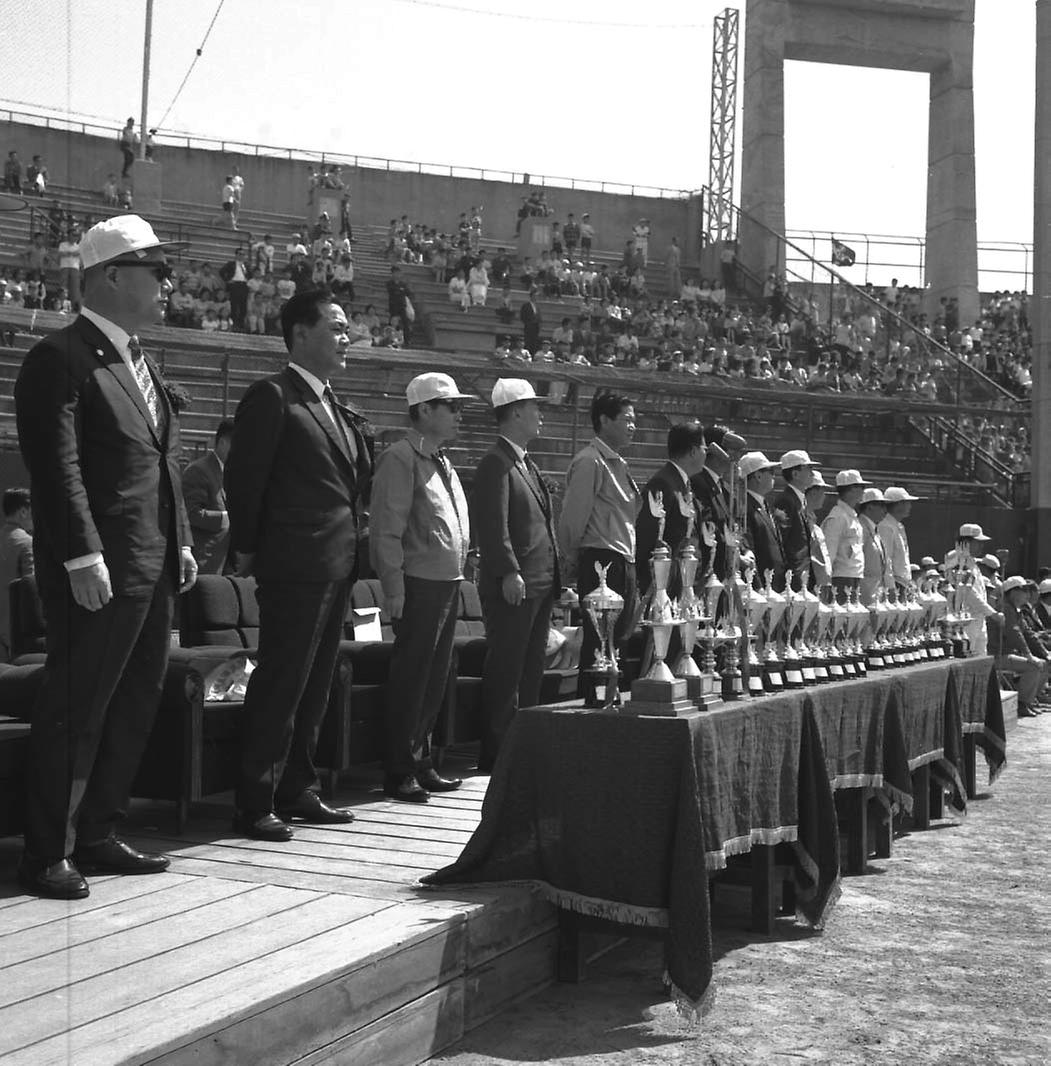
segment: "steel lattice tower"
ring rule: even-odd
[[[708,238],[712,241],[723,241],[733,237],[733,206],[738,63],[739,14],[736,9],[726,8],[714,19],[711,92]]]

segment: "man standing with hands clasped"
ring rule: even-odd
[[[526,380],[502,378],[493,386],[492,402],[500,436],[480,463],[475,474],[472,513],[480,554],[479,590],[485,619],[487,646],[482,685],[485,725],[478,770],[491,773],[500,744],[518,707],[538,704],[553,601],[561,585],[550,494],[537,466],[525,448],[540,435],[542,420],[538,400],[532,385]]]
[[[352,812],[327,806],[318,795],[314,756],[329,698],[351,585],[357,570],[358,523],[368,496],[372,446],[365,419],[357,411],[336,401],[328,379],[344,366],[350,344],[345,313],[326,291],[313,290],[293,295],[281,310],[281,326],[290,361],[284,370],[250,386],[238,407],[224,479],[236,573],[255,576],[260,615],[259,662],[249,681],[242,717],[241,760],[233,828],[249,838],[281,842],[292,838],[291,820],[319,824],[351,822]]]
[[[451,664],[461,582],[470,542],[468,505],[457,474],[443,448],[458,436],[463,401],[473,397],[460,393],[453,378],[443,373],[426,373],[413,378],[406,389],[410,427],[407,436],[385,450],[376,466],[370,517],[370,551],[373,567],[381,581],[395,636],[386,691],[386,749],[384,792],[396,801],[426,802],[431,792],[456,790],[463,782],[439,776],[432,761],[430,738],[440,710]]]
[[[85,280],[81,313],[70,325],[41,341],[27,354],[14,390],[20,446],[31,477],[35,565],[47,626],[47,663],[32,722],[24,857],[18,875],[24,888],[39,895],[65,899],[85,898],[90,891],[82,873],[151,874],[167,869],[166,856],[141,853],[114,834],[158,708],[166,668],[176,593],[192,587],[196,577],[191,534],[181,494],[179,420],[158,370],[139,345],[138,331],[160,323],[170,287],[165,248],[143,218],[122,214],[91,227],[79,245]]]

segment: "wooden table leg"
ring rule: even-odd
[[[872,810],[874,819],[873,849],[876,858],[890,858],[892,853],[893,837],[893,818],[890,810],[884,807],[875,796],[874,790],[864,789],[867,798],[865,802],[867,811]]]
[[[930,816],[931,820],[940,819],[944,817],[944,796],[943,787],[941,783],[932,777],[929,790],[929,800]]]
[[[585,977],[586,961],[583,954],[580,916],[575,912],[560,908],[558,914],[558,948],[557,971],[559,980],[565,982],[580,983]]]
[[[912,791],[913,799],[912,822],[913,828],[925,830],[930,828],[930,768],[928,764],[924,764],[912,772]]]
[[[775,870],[774,855],[775,848],[771,846],[755,845],[751,851],[751,926],[753,931],[768,935],[772,934],[774,927],[774,874]]]
[[[964,755],[964,780],[967,799],[974,799],[977,794],[976,762],[977,750],[976,735],[968,732],[964,737],[963,751]]]
[[[838,808],[842,811],[847,831],[847,839],[845,871],[848,875],[865,873],[868,854],[868,832],[866,810],[866,790],[860,788],[840,789],[835,794]]]

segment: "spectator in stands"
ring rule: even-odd
[[[576,221],[573,213],[569,213],[562,234],[566,253],[572,258],[575,258],[577,248],[579,244],[581,235],[581,230],[579,225]]]
[[[471,305],[484,307],[486,303],[489,285],[489,276],[483,262],[477,262],[470,270],[467,280],[467,290]]]
[[[135,160],[135,150],[140,138],[136,132],[134,118],[129,117],[118,135],[118,140],[123,162],[121,174],[122,179],[127,179]]]
[[[295,288],[295,292],[304,292],[310,289],[314,284],[313,268],[306,256],[297,255],[293,256],[287,268],[287,273]]]
[[[635,249],[639,259],[638,265],[644,268],[648,265],[648,248],[651,231],[650,220],[642,217],[635,225],[632,231]]]
[[[352,258],[349,252],[345,252],[340,255],[339,260],[334,269],[331,286],[333,293],[342,299],[354,300],[354,266]]]
[[[384,771],[384,793],[405,802],[426,802],[431,792],[456,790],[462,781],[440,777],[433,764],[430,738],[442,703],[452,659],[458,598],[471,539],[468,505],[456,472],[442,449],[458,437],[463,401],[469,399],[448,375],[431,373],[414,377],[406,391],[410,424],[409,434],[383,451],[373,477],[370,516],[370,553],[373,566],[381,581],[395,636],[386,695],[387,740]]]
[[[250,293],[245,323],[245,332],[255,335],[261,335],[266,333],[267,307],[267,299],[260,290]]]
[[[349,194],[344,194],[341,199],[340,208],[340,228],[339,233],[349,241],[353,241],[353,233],[351,219],[351,199]],[[342,187],[342,180],[340,187]]]
[[[251,244],[250,249],[253,269],[261,270],[264,276],[272,272],[273,268],[275,250],[271,236],[268,232],[258,241]]]
[[[416,316],[415,295],[403,278],[399,267],[394,265],[391,269],[391,275],[386,284],[388,300],[388,315],[397,316],[401,322],[405,343],[410,343],[413,322]]]
[[[0,662],[7,662],[11,659],[9,588],[15,580],[34,575],[33,526],[30,492],[25,488],[9,488],[2,495],[3,524],[0,528]]]
[[[232,175],[226,175],[221,191],[221,210],[217,220],[218,224],[226,226],[233,230],[237,230],[236,209],[236,198]]]
[[[290,241],[286,246],[286,253],[290,261],[296,254],[303,257],[307,256],[308,252],[301,233],[296,232],[292,234]]]
[[[79,246],[80,230],[74,223],[69,227],[58,246],[58,262],[61,280],[62,284],[66,290],[73,309],[79,311],[80,299],[80,269]]]
[[[234,421],[222,420],[216,429],[213,448],[201,458],[190,463],[184,469],[182,479],[182,491],[193,536],[193,552],[200,574],[220,574],[225,572],[229,542],[229,522],[223,478],[234,430]]]
[[[243,248],[239,246],[235,251],[232,259],[220,269],[219,276],[225,284],[230,304],[230,315],[234,328],[239,331],[244,330],[248,301],[248,285],[249,273]]]
[[[40,154],[33,156],[31,164],[26,169],[26,182],[27,190],[40,197],[46,195],[48,180],[48,170]]]
[[[350,341],[352,347],[368,347],[372,345],[371,332],[363,320],[362,312],[352,312],[347,330]]]
[[[119,186],[116,174],[111,172],[107,177],[107,179],[102,188],[101,193],[104,203],[108,206],[116,207],[118,203]]]
[[[448,299],[451,304],[459,308],[460,312],[466,312],[470,304],[467,283],[467,272],[459,271],[450,277],[447,288]]]
[[[595,235],[595,230],[590,218],[590,214],[586,212],[582,214],[579,228],[580,230],[580,238],[581,256],[584,262],[590,265],[591,261],[593,243]]]
[[[155,153],[155,136],[157,132],[157,128],[150,128],[147,134],[144,152],[145,159],[148,161],[153,161]]]
[[[4,166],[4,190],[16,194],[21,194],[23,189],[24,175],[24,168],[16,150],[10,150]]]
[[[542,325],[542,316],[536,301],[538,293],[536,287],[529,289],[529,295],[527,300],[520,309],[519,316],[523,327],[524,347],[531,353],[539,348]]]
[[[244,179],[241,175],[238,167],[234,166],[229,180],[233,190],[234,197],[233,216],[236,230],[239,215],[241,207],[245,183]]]
[[[681,254],[677,239],[673,238],[666,254],[665,263],[668,274],[668,292],[674,298],[679,298],[681,293],[683,299],[688,298],[683,294],[682,277],[680,268],[681,260]]]
[[[118,206],[126,212],[131,212],[133,205],[133,192],[130,183],[126,183],[119,189],[118,200]],[[90,228],[90,226],[86,224],[86,228]]]
[[[51,256],[42,233],[37,232],[32,235],[30,246],[24,254],[26,269],[32,273],[42,273],[49,269],[52,261]]]

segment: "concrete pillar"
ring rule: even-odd
[[[783,234],[785,229],[784,67],[787,6],[782,0],[747,0],[745,29],[744,90],[742,125],[742,178],[741,207],[745,212],[777,234]],[[738,235],[738,260],[763,279],[771,266],[783,267],[783,245],[764,229],[741,217]]]
[[[145,216],[155,216],[160,213],[163,187],[163,165],[157,162],[137,158],[130,173],[133,192],[133,206],[135,213]]]
[[[973,25],[967,24],[966,39],[956,26],[953,36],[957,39],[949,64],[933,72],[930,78],[929,138],[925,269],[927,286],[927,312],[933,322],[942,297],[957,299],[960,311],[959,322],[965,326],[972,324],[979,315],[978,295],[973,85],[971,74],[973,43]]]
[[[1034,204],[1034,283],[1029,312],[1033,332],[1032,451],[1032,516],[1029,558],[1032,567],[1051,564],[1051,0],[1036,0],[1036,98]]]

